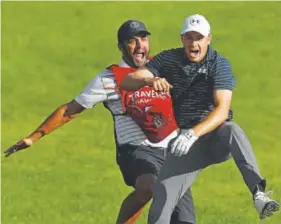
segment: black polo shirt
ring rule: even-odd
[[[172,94],[173,104],[175,116],[176,119],[180,128],[190,128],[199,123],[213,110],[215,106],[213,98],[213,92],[216,90],[233,90],[235,83],[232,70],[230,64],[227,59],[223,57],[216,51],[209,46],[207,54],[201,62],[195,63],[190,62],[186,57],[184,48],[177,48],[164,51],[155,56],[150,62],[146,64],[146,68],[152,72],[156,76],[166,78],[169,83],[173,86],[171,94]],[[231,109],[228,116],[228,120],[232,120],[233,116]]]

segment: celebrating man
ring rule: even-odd
[[[116,79],[125,72],[132,71],[146,63],[148,59],[150,49],[148,35],[150,35],[145,26],[142,22],[135,20],[129,20],[120,26],[118,33],[118,47],[122,54],[122,61],[117,65],[109,67],[94,77],[81,94],[71,101],[61,106],[56,110],[31,134],[6,150],[6,156],[28,147],[44,136],[71,120],[77,115],[86,109],[91,108],[99,102],[103,102],[106,107],[110,110],[114,120],[116,148],[117,148],[117,162],[127,185],[134,187],[134,191],[123,201],[117,221],[117,223],[133,223],[138,213],[142,208],[151,198],[154,185],[160,169],[165,159],[164,152],[168,142],[177,135],[176,126],[173,126],[168,133],[163,133],[164,138],[156,139],[158,143],[151,143],[146,137],[139,127],[128,115],[124,113],[120,96],[119,91],[116,85]],[[195,219],[193,203],[191,192],[188,190],[185,195],[176,207],[171,218],[171,223],[176,224],[188,224],[195,223]],[[134,111],[133,107],[130,107],[129,112]],[[154,112],[147,107],[147,111]]]
[[[266,181],[261,175],[250,143],[245,133],[237,124],[232,121],[233,115],[230,109],[233,89],[235,84],[230,64],[227,59],[222,56],[210,46],[211,38],[210,25],[204,16],[196,14],[185,19],[181,34],[181,39],[183,47],[164,51],[155,56],[145,67],[129,74],[121,84],[121,88],[129,90],[135,90],[147,85],[152,87],[157,91],[171,92],[175,117],[180,129],[180,133],[170,144],[170,152],[160,172],[157,182],[149,215],[149,224],[169,224],[171,212],[184,193],[191,185],[202,169],[209,165],[224,161],[232,155],[243,177],[245,182],[253,197],[254,203],[261,219],[271,215],[279,209],[279,204],[265,193]]]

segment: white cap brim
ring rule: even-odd
[[[181,36],[182,35],[188,32],[193,32],[191,31],[199,33],[204,36],[206,37],[209,36],[210,33],[208,31],[200,29],[199,27],[190,27],[190,28],[182,30],[181,32]]]

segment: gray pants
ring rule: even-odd
[[[243,177],[244,181],[251,192],[253,192],[255,188],[263,179],[260,174],[254,153],[247,137],[241,128],[236,124],[232,122],[226,122],[214,131],[198,139],[191,148],[187,155],[179,157],[168,154],[165,162],[160,171],[155,189],[151,206],[149,211],[148,224],[169,224],[171,215],[174,208],[185,192],[189,188],[203,168],[213,164],[219,163],[225,161],[232,156]]]

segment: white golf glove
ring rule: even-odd
[[[191,147],[198,138],[198,136],[195,136],[195,134],[193,130],[191,129],[181,129],[179,136],[177,137],[171,145],[171,147],[170,152],[176,156],[180,156],[185,155],[187,154]]]

